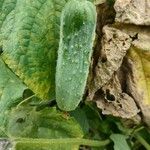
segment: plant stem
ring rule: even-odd
[[[34,95],[31,96],[25,99],[17,105],[17,108],[19,108],[19,106],[20,106],[24,103],[31,99],[32,98],[36,96]]]
[[[132,135],[135,134],[145,128],[142,126],[136,129],[132,132]]]
[[[144,147],[148,150],[150,150],[150,146],[144,138],[138,134],[134,134],[136,135],[134,136]]]
[[[108,145],[110,142],[110,140],[109,139],[102,141],[94,140],[84,139],[76,138],[56,139],[34,139],[26,138],[22,138],[20,139],[14,139],[14,142],[18,142],[24,144],[37,144],[35,145],[40,144],[59,144],[57,145],[62,144],[68,144],[79,145],[83,145],[95,147],[99,147]]]

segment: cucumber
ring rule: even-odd
[[[85,89],[88,76],[92,53],[93,49],[93,45],[95,37],[96,19],[96,10],[95,6],[91,2],[84,0],[70,0],[65,6],[62,12],[61,16],[60,39],[58,54],[57,64],[56,71],[56,100],[59,108],[63,110],[68,111],[74,110],[82,99]]]

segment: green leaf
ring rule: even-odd
[[[58,57],[56,71],[56,100],[60,109],[67,111],[69,111],[74,110],[82,99],[83,95],[84,94],[90,66],[91,60],[93,43],[95,35],[96,19],[96,9],[94,5],[90,2],[85,0],[79,1],[81,0],[70,0],[66,5],[62,13],[61,20],[60,37],[60,41],[58,53]]]
[[[90,131],[95,133],[92,134],[96,135],[94,134],[98,134],[98,131],[100,127],[101,122],[102,124],[102,119],[100,115],[96,106],[97,105],[92,104],[94,103],[88,102],[86,104],[82,109],[85,113],[87,117],[89,126],[90,127]]]
[[[10,71],[1,59],[0,57],[0,71],[1,69],[0,74],[0,113],[4,112],[9,109],[14,105],[20,102],[20,98],[22,97],[23,93],[23,91],[27,88],[18,78],[15,74]]]
[[[126,140],[127,138],[127,136],[120,134],[112,134],[110,137],[111,139],[114,143],[114,150],[131,150]]]
[[[15,105],[19,103],[22,99],[23,91],[27,88],[18,78],[15,74],[11,72],[0,58],[0,129],[4,128],[5,124],[5,120],[6,114],[5,114],[7,110],[8,110]],[[0,135],[3,136],[3,132],[0,131]]]
[[[79,108],[77,108],[77,109],[71,112],[70,111],[71,116],[75,118],[82,128],[82,129],[84,132],[84,134],[88,134],[89,130],[89,125],[87,117],[84,110]]]
[[[60,13],[65,4],[67,0],[33,0],[14,0],[16,1],[10,0],[1,0],[0,3],[1,9],[1,13],[0,17],[1,23],[0,25],[2,26],[1,31],[2,40],[3,54],[2,56],[6,64],[12,69],[14,73],[18,75],[31,90],[41,98],[46,99],[55,97],[55,70],[59,37]]]
[[[37,150],[60,149],[60,146],[62,146],[62,149],[69,150],[73,148],[76,150],[78,150],[79,146],[79,144],[74,144],[70,145],[65,141],[63,145],[63,143],[59,144],[57,144],[57,138],[59,142],[60,140],[66,138],[82,138],[83,134],[81,129],[77,122],[76,123],[75,119],[69,116],[64,113],[58,111],[54,108],[46,108],[40,111],[36,111],[36,107],[27,106],[21,107],[20,105],[20,107],[12,109],[13,110],[9,113],[7,121],[8,120],[6,127],[6,133],[9,137],[12,140],[17,138],[19,141],[14,140],[14,149],[18,150],[22,150],[26,149],[31,150]],[[56,142],[49,143],[49,142],[44,144],[43,141],[47,141],[49,139],[56,139]],[[34,140],[39,140],[39,143],[37,144],[34,143]],[[27,139],[27,144],[25,140],[21,141],[22,137]],[[30,138],[34,138],[31,141]],[[41,142],[40,139],[44,139]]]
[[[70,117],[65,114],[58,111],[57,112],[55,108],[46,108],[40,111],[37,111],[35,106],[33,109],[30,105],[30,107],[24,107],[14,108],[10,113],[8,120],[7,130],[7,134],[14,138],[15,137],[38,138],[55,138],[76,137],[80,138],[83,136],[82,131],[80,127],[74,119]]]
[[[0,0],[0,46],[2,46],[2,40],[5,36],[6,39],[7,37],[10,32],[12,28],[14,23],[14,18],[13,20],[15,13],[14,15],[14,10],[16,6],[17,0]],[[8,19],[9,23],[8,25],[7,21]]]

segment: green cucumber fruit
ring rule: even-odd
[[[68,111],[74,110],[82,99],[85,89],[89,71],[89,68],[91,60],[94,38],[95,38],[96,18],[96,10],[95,6],[91,2],[84,0],[70,0],[65,6],[62,12],[61,18],[60,35],[60,40],[58,53],[58,57],[56,71],[56,97],[57,103],[59,108],[63,110]]]

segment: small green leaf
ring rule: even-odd
[[[82,128],[82,129],[86,135],[87,133],[88,135],[89,129],[89,125],[87,117],[83,109],[77,108],[77,109],[71,112],[70,111],[71,116],[75,118]]]
[[[131,150],[126,140],[127,138],[127,136],[120,134],[112,134],[110,137],[111,139],[114,143],[114,150]]]

